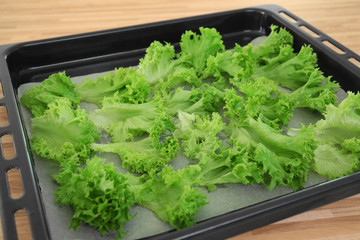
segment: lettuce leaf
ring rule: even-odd
[[[174,117],[179,111],[190,113],[190,114],[195,113],[199,115],[206,115],[215,112],[219,111],[222,107],[224,103],[224,99],[225,95],[222,91],[208,84],[203,84],[202,88],[194,88],[190,90],[185,90],[184,88],[180,87],[168,95],[164,97],[166,104],[164,104],[167,112]]]
[[[130,103],[134,104],[147,102],[149,100],[150,86],[147,82],[146,78],[142,75],[137,72],[134,68],[118,68],[113,71],[100,76],[95,80],[88,78],[82,83],[77,85],[76,88],[81,94],[81,101],[93,103],[101,106],[104,97],[110,97],[116,94],[120,102],[125,103]]]
[[[335,82],[329,80],[332,78],[330,77],[325,78],[320,70],[316,69],[315,71],[311,73],[306,83],[302,86],[290,94],[290,98],[295,101],[295,108],[305,107],[310,109],[315,110],[323,114],[326,110],[326,106],[330,104],[335,105],[339,104],[336,98],[337,89],[340,88],[339,84]]]
[[[165,134],[169,134],[175,130],[175,127],[172,122],[173,118],[168,115],[164,115],[163,117],[154,120],[153,128],[150,131],[149,137],[136,141],[118,142],[114,143],[100,144],[93,143],[91,147],[95,151],[116,153],[120,156],[122,163],[122,167],[132,172],[141,174],[153,171],[158,171],[176,157],[180,148],[177,139],[172,136],[165,136]]]
[[[165,114],[165,110],[160,99],[154,99],[146,103],[138,104],[134,104],[122,103],[120,99],[116,96],[104,98],[101,109],[97,109],[89,114],[90,119],[94,122],[95,125],[104,130],[111,135],[113,142],[122,142],[128,140],[133,140],[135,136],[140,136],[148,132],[154,127],[154,119],[159,118]]]
[[[283,93],[274,82],[265,78],[258,78],[251,81],[245,81],[237,86],[239,90],[239,94],[235,89],[225,90],[225,115],[232,119],[244,120],[248,117],[251,117],[255,119],[261,119],[262,121],[275,129],[279,129],[288,125],[293,114],[296,104],[295,100],[288,95]]]
[[[104,159],[96,157],[87,161],[85,169],[73,162],[65,162],[61,164],[60,173],[54,176],[55,181],[60,185],[55,193],[56,197],[56,203],[62,205],[68,205],[72,207],[74,211],[69,228],[77,229],[81,223],[85,223],[96,228],[102,234],[109,232],[117,232],[117,239],[121,239],[126,233],[122,231],[124,224],[130,221],[135,216],[129,214],[129,208],[135,203],[135,197],[133,193],[130,189],[129,184],[126,177],[119,173],[112,163],[104,164]]]
[[[178,59],[184,62],[189,66],[195,69],[198,75],[201,76],[206,66],[207,60],[210,56],[215,56],[219,52],[220,52],[226,48],[223,44],[222,37],[216,29],[212,28],[207,28],[199,27],[200,35],[191,31],[186,31],[181,37],[180,45],[181,51],[177,56]]]
[[[20,100],[21,104],[30,110],[34,117],[40,116],[47,110],[49,105],[55,101],[60,98],[67,98],[70,102],[73,109],[79,103],[81,98],[81,94],[76,90],[75,86],[71,81],[70,77],[66,76],[65,72],[59,72],[51,75],[46,79],[41,82],[39,86],[34,86],[24,93]]]
[[[252,55],[250,55],[247,47],[242,48],[239,44],[235,44],[235,48],[231,50],[227,50],[222,52],[218,52],[215,56],[209,56],[207,60],[206,67],[204,71],[203,76],[205,78],[213,77],[214,79],[212,85],[216,86],[219,90],[225,90],[230,83],[236,86],[240,82],[254,74],[255,61]]]
[[[144,182],[140,179],[132,175],[128,175],[130,184],[131,184],[130,189],[134,192],[136,203],[143,207],[147,208],[153,211],[159,219],[170,224],[176,229],[186,228],[195,224],[194,217],[202,206],[208,204],[207,200],[208,196],[203,193],[198,187],[197,189],[198,181],[199,169],[195,167],[190,167],[174,171],[171,166],[167,165],[158,173],[150,173]]]
[[[145,76],[148,83],[152,86],[168,77],[174,69],[177,63],[173,61],[175,55],[175,51],[173,46],[169,43],[165,43],[164,45],[158,41],[153,41],[150,45],[146,50],[146,54],[145,54],[144,58],[140,59],[138,66],[138,72]]]
[[[319,174],[328,177],[329,180],[333,179],[351,174],[359,170],[359,155],[347,151],[330,144],[321,144],[315,151],[315,155],[313,169]]]
[[[302,86],[307,82],[309,77],[311,73],[315,71],[317,67],[317,57],[312,48],[308,45],[303,45],[298,53],[293,57],[292,49],[290,47],[286,47],[280,48],[279,55],[273,58],[268,60],[266,65],[262,65],[254,67],[254,73],[251,78],[261,77],[265,77],[269,79],[274,81],[281,86],[293,90],[295,90]]]
[[[292,187],[295,190],[301,189],[307,178],[311,162],[314,156],[314,150],[318,147],[314,139],[314,130],[312,125],[302,128],[297,135],[292,137],[282,134],[280,130],[276,130],[261,121],[261,119],[256,120],[250,117],[240,123],[233,119],[227,126],[225,130],[230,140],[230,145],[241,146],[246,149],[250,158],[249,161],[257,165],[256,169],[259,173],[254,173],[255,176],[260,173],[261,178],[255,178],[256,182],[267,186],[271,190],[280,185]]]
[[[83,109],[78,108],[75,110],[73,109],[70,101],[66,98],[61,98],[48,105],[49,109],[45,111],[43,115],[38,117],[32,118],[31,123],[31,136],[32,150],[42,157],[55,160],[60,162],[67,161],[69,158],[74,160],[83,162],[92,156],[93,152],[90,147],[92,143],[99,139],[99,135],[95,126],[88,118],[88,116]]]
[[[345,176],[359,170],[360,166],[359,156],[360,142],[360,113],[359,109],[360,103],[360,94],[355,94],[351,92],[348,92],[348,97],[341,102],[338,107],[331,104],[328,105],[323,119],[318,121],[315,128],[316,134],[316,140],[320,142],[319,148],[315,151],[315,160],[313,168],[317,172],[322,175],[328,176],[329,179]]]
[[[271,25],[269,34],[263,42],[254,46],[251,44],[247,45],[251,48],[251,50],[253,57],[258,65],[266,65],[270,63],[269,60],[280,55],[280,56],[284,56],[283,54],[279,54],[283,48],[292,47],[293,43],[293,36],[284,28],[280,28],[275,25]]]

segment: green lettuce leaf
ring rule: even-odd
[[[206,78],[213,77],[214,79],[212,84],[218,88],[222,90],[226,89],[230,83],[236,86],[239,83],[243,80],[253,75],[254,71],[255,62],[253,56],[249,54],[246,47],[242,48],[239,44],[235,44],[235,48],[231,50],[227,50],[222,52],[217,53],[215,56],[209,56],[207,60],[206,68],[204,71],[203,77]]]
[[[32,118],[31,125],[31,136],[32,150],[42,157],[55,160],[60,162],[64,161],[68,161],[69,158],[83,162],[92,156],[93,152],[90,147],[91,143],[92,143],[99,139],[99,134],[93,123],[89,120],[85,110],[78,108],[75,110],[73,109],[70,101],[66,98],[60,98],[53,103],[49,104],[49,109],[45,111],[43,115],[38,117]]]
[[[196,187],[198,184],[198,180],[199,169],[195,167],[190,167],[174,171],[171,166],[167,165],[163,169],[162,171],[156,174],[151,172],[144,183],[134,176],[129,176],[130,187],[134,193],[136,203],[143,207],[147,208],[153,211],[159,219],[170,224],[176,229],[186,228],[195,224],[194,217],[202,206],[208,204],[207,200],[208,196],[203,193],[200,189]]]
[[[316,110],[321,113],[325,113],[327,104],[337,105],[338,103],[336,97],[337,89],[340,88],[339,84],[335,82],[330,81],[330,77],[324,78],[324,77],[321,71],[318,69],[311,73],[307,82],[302,86],[290,94],[290,98],[294,100],[296,104],[295,108],[304,107],[308,108],[312,110]]]
[[[81,94],[76,90],[75,86],[71,81],[70,77],[66,76],[65,72],[59,72],[51,75],[46,79],[41,82],[39,86],[34,86],[24,93],[20,100],[21,104],[30,110],[34,117],[40,116],[47,110],[49,105],[55,101],[60,98],[67,98],[71,101],[71,106],[74,107],[80,102]]]
[[[295,100],[288,95],[283,93],[278,87],[276,83],[265,78],[258,78],[251,81],[245,81],[242,83],[237,85],[240,93],[239,93],[234,89],[225,90],[225,115],[232,119],[236,119],[239,121],[245,120],[247,117],[251,117],[255,119],[261,119],[262,121],[275,129],[279,129],[288,125],[292,116],[296,104]]]
[[[313,168],[319,175],[327,176],[329,180],[337,178],[351,174],[359,170],[359,155],[347,151],[343,149],[340,149],[334,145],[326,144],[321,144],[315,151],[314,165]]]
[[[130,221],[135,216],[129,214],[129,208],[135,203],[135,196],[130,190],[129,184],[126,177],[119,173],[112,163],[104,164],[104,159],[95,157],[86,162],[86,167],[82,168],[74,162],[61,163],[61,172],[54,176],[55,181],[60,185],[55,193],[56,199],[56,203],[62,205],[68,205],[73,208],[74,213],[71,219],[71,223],[69,227],[75,230],[79,227],[81,223],[85,223],[96,228],[102,234],[109,232],[118,232],[117,239],[121,239],[127,232],[122,232],[124,224]]]
[[[293,90],[295,90],[304,85],[308,80],[310,75],[316,70],[317,66],[317,55],[313,51],[311,47],[307,45],[303,45],[298,53],[293,57],[292,49],[290,47],[286,47],[280,48],[279,56],[273,58],[268,60],[266,65],[255,66],[254,73],[251,78],[261,77],[265,77],[269,79],[274,81],[281,86]]]
[[[82,83],[76,86],[77,90],[81,93],[81,101],[89,102],[94,103],[100,106],[104,97],[110,97],[116,94],[119,102],[126,103],[130,103],[134,104],[147,102],[149,98],[150,87],[145,77],[132,68],[118,68],[113,71],[100,76],[95,80],[88,78]]]
[[[156,84],[160,81],[164,81],[173,71],[178,62],[173,61],[175,56],[175,51],[173,46],[169,43],[165,43],[164,45],[158,41],[153,41],[150,45],[146,50],[146,54],[145,54],[144,58],[140,59],[138,66],[138,72],[144,75],[150,85],[152,86]]]
[[[225,49],[223,44],[222,37],[216,29],[212,28],[207,28],[199,27],[200,35],[197,34],[191,31],[186,31],[181,37],[180,45],[181,51],[176,58],[186,63],[191,67],[195,69],[199,76],[201,76],[206,66],[207,60],[210,56],[215,56],[219,52]]]
[[[271,190],[280,185],[290,186],[295,190],[301,189],[307,178],[311,162],[314,156],[314,151],[317,147],[314,137],[314,130],[312,125],[302,128],[297,135],[292,137],[282,134],[282,130],[276,130],[261,121],[260,119],[256,120],[249,117],[246,121],[238,122],[233,119],[225,129],[230,141],[231,145],[241,146],[247,150],[250,159],[248,160],[257,164],[257,169],[260,173],[261,178],[258,178],[256,182],[267,186]]]
[[[360,166],[359,158],[360,142],[360,113],[359,109],[360,105],[360,94],[355,94],[351,92],[348,92],[348,97],[341,102],[338,107],[331,104],[327,106],[324,118],[318,121],[315,128],[316,134],[316,140],[320,142],[319,148],[315,151],[315,161],[313,167],[317,173],[327,176],[331,179],[347,175],[359,170]]]
[[[269,59],[271,59],[278,56],[278,55],[283,56],[280,52],[284,47],[291,47],[293,44],[293,36],[284,28],[280,28],[275,25],[270,25],[270,33],[263,42],[254,46],[251,44],[247,45],[251,48],[251,50],[253,57],[258,65],[262,65],[269,64]]]
[[[180,111],[190,113],[190,114],[195,113],[201,115],[211,114],[212,112],[219,111],[222,107],[224,103],[224,98],[225,96],[223,92],[212,86],[207,84],[203,84],[200,88],[194,88],[190,90],[185,90],[184,88],[180,87],[168,95],[164,97],[166,110],[170,115],[174,116]]]
[[[122,142],[128,140],[133,140],[135,136],[140,136],[148,132],[153,128],[155,119],[165,115],[165,110],[160,99],[154,99],[146,103],[136,104],[120,103],[122,102],[116,96],[104,98],[102,108],[94,111],[89,114],[90,119],[94,122],[95,125],[104,130],[111,135],[113,142]]]
[[[175,130],[175,127],[172,122],[173,118],[168,115],[164,115],[162,118],[155,119],[153,127],[150,131],[149,137],[136,141],[101,144],[97,144],[95,143],[91,146],[94,151],[117,153],[121,159],[123,168],[124,168],[132,172],[141,174],[153,171],[158,171],[176,157],[180,148],[177,139],[172,136],[165,136],[165,134],[169,134]]]

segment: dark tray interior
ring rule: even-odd
[[[357,92],[360,88],[360,69],[348,60],[353,58],[360,63],[360,57],[339,43],[282,7],[274,5],[268,5],[193,17],[109,30],[31,42],[0,46],[0,78],[5,98],[0,99],[0,105],[7,107],[10,121],[10,126],[0,129],[1,136],[9,133],[13,136],[16,152],[16,157],[10,161],[0,158],[0,186],[8,186],[6,172],[12,168],[18,168],[21,172],[24,190],[24,195],[19,199],[10,199],[8,188],[1,188],[0,198],[2,219],[5,239],[16,239],[16,231],[13,215],[16,210],[24,208],[28,210],[33,239],[49,239],[49,234],[41,199],[41,194],[37,182],[25,134],[22,128],[21,119],[18,110],[18,102],[15,91],[21,84],[41,81],[53,73],[64,71],[72,77],[112,70],[117,67],[124,67],[137,65],[140,58],[144,56],[145,50],[153,40],[169,42],[177,47],[181,34],[187,30],[198,31],[199,27],[214,27],[220,32],[227,48],[232,48],[235,42],[243,46],[256,37],[266,35],[270,32],[270,25],[274,24],[284,27],[294,35],[294,49],[298,51],[303,44],[310,44],[318,56],[319,66],[326,76],[332,75],[345,91],[350,90]],[[192,227],[155,236],[154,239],[184,238],[223,238],[232,236],[325,204],[350,196],[360,192],[360,172],[349,176],[312,187],[204,221]],[[340,55],[324,45],[325,40],[344,52]],[[301,29],[303,25],[318,35],[318,37],[311,36]],[[291,17],[294,21],[288,21],[283,14]]]

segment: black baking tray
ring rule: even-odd
[[[303,44],[310,44],[318,56],[319,66],[326,76],[332,75],[345,91],[350,90],[356,92],[360,89],[360,68],[351,62],[360,62],[360,57],[355,53],[289,11],[277,5],[265,5],[223,12],[108,30],[36,41],[0,46],[0,80],[3,90],[4,96],[0,101],[0,106],[5,106],[8,112],[9,125],[0,129],[0,136],[11,134],[13,138],[17,156],[7,161],[1,151],[0,156],[0,201],[2,226],[5,239],[17,239],[17,235],[14,214],[18,209],[25,209],[28,213],[31,230],[33,239],[51,239],[41,195],[26,135],[22,123],[16,90],[21,84],[41,81],[53,73],[64,71],[73,77],[112,70],[117,67],[124,67],[137,65],[140,58],[144,56],[146,49],[153,40],[168,42],[178,47],[181,34],[187,30],[198,31],[199,27],[215,27],[222,36],[226,47],[233,47],[235,42],[244,45],[256,37],[269,34],[271,23],[286,28],[294,37],[294,48],[297,52]],[[182,230],[166,232],[149,238],[150,239],[181,239],[185,238],[208,239],[224,239],[326,204],[360,193],[360,172],[278,197],[200,222],[196,225]],[[23,196],[17,199],[12,199],[8,188],[7,171],[15,167],[20,171],[24,192]],[[336,53],[323,43],[327,42],[341,50],[342,54]],[[303,30],[304,27],[312,31],[316,38]]]

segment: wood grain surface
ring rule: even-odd
[[[48,38],[120,27],[210,13],[266,4],[278,4],[327,34],[360,55],[360,0],[305,0],[297,1],[283,0],[279,1],[243,0],[184,0],[180,1],[158,0],[147,1],[143,0],[132,1],[128,0],[96,0],[91,1],[79,0],[0,0],[0,45]],[[280,240],[284,239],[349,240],[360,240],[360,194],[351,197],[289,218],[232,238],[239,240],[275,239]],[[15,215],[19,239],[32,239],[26,210],[19,210]],[[11,188],[10,193],[13,198],[20,198],[23,192],[19,172],[12,170],[8,175]],[[4,153],[11,159],[14,153],[11,136],[2,136],[1,142]],[[7,124],[6,109],[0,107],[0,127]],[[0,239],[4,238],[0,230]]]

